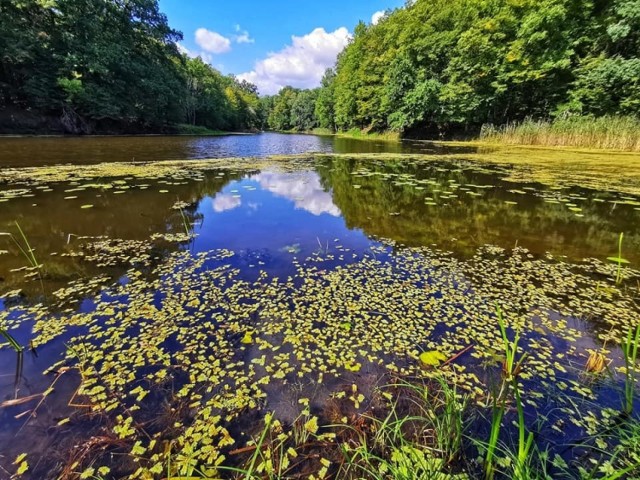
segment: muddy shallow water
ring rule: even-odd
[[[26,452],[31,479],[88,473],[116,479],[136,472],[140,478],[153,478],[173,457],[177,475],[188,471],[187,451],[198,465],[215,465],[231,449],[245,446],[251,426],[271,410],[285,425],[294,422],[307,405],[320,422],[327,399],[354,386],[354,412],[362,412],[388,375],[427,375],[417,359],[421,352],[439,350],[447,359],[466,351],[444,371],[477,405],[483,405],[500,369],[495,304],[501,304],[512,330],[523,331],[522,349],[530,352],[521,385],[527,396],[527,416],[542,445],[567,445],[583,437],[620,405],[620,337],[637,322],[636,283],[640,229],[640,198],[628,191],[537,181],[526,167],[478,160],[477,156],[406,153],[394,156],[375,150],[353,155],[305,155],[269,160],[241,159],[186,163],[120,164],[30,170],[5,168],[0,177],[0,322],[25,349],[20,363],[7,343],[0,347],[0,432],[0,478],[16,471],[15,458]],[[589,352],[606,346],[612,375],[586,379],[583,370]],[[605,259],[618,255],[619,232],[624,232],[622,256],[627,260],[621,285],[616,285],[617,266]],[[305,136],[312,147],[322,151],[325,139]],[[93,151],[89,163],[107,159],[100,150]],[[88,154],[83,149],[69,154],[69,163]],[[556,450],[570,462],[576,454],[561,447]],[[247,138],[246,156],[252,155],[255,139]],[[160,157],[151,149],[143,160],[178,158]],[[203,444],[203,431],[216,442]]]

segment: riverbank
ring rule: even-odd
[[[632,117],[610,117],[606,116],[601,118],[579,117],[572,117],[551,121],[537,120],[526,120],[520,123],[512,123],[501,126],[486,125],[482,127],[479,139],[482,142],[507,145],[535,145],[551,147],[573,147],[603,150],[612,150],[640,152],[640,119]]]
[[[597,118],[576,116],[552,121],[538,120],[527,120],[499,126],[488,124],[482,126],[478,133],[465,140],[448,140],[432,139],[428,133],[413,132],[414,138],[406,138],[398,132],[370,132],[358,129],[334,133],[338,136],[348,138],[395,141],[404,139],[432,141],[437,144],[463,146],[494,147],[515,146],[569,149],[578,149],[585,151],[640,152],[640,120],[634,117],[607,116]]]

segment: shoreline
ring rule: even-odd
[[[185,133],[162,133],[140,134],[100,134],[84,135],[62,134],[0,134],[0,139],[13,138],[83,138],[134,137],[205,137],[253,135],[264,132],[214,132],[210,133],[195,134]]]
[[[570,152],[584,154],[609,154],[637,156],[640,152],[630,150],[564,145],[550,145],[517,143],[484,141],[480,139],[466,140],[440,140],[434,139],[392,138],[383,134],[353,134],[349,132],[344,132],[284,131],[265,130],[253,132],[237,132],[231,131],[227,132],[195,133],[159,133],[137,134],[102,134],[84,135],[62,134],[0,134],[0,141],[7,139],[59,139],[132,138],[177,137],[213,137],[236,136],[249,136],[264,133],[273,133],[285,135],[305,135],[349,139],[367,141],[380,141],[392,143],[401,143],[405,142],[430,144],[443,147],[473,147],[481,149],[500,150],[516,149],[521,150],[534,150],[560,152]]]

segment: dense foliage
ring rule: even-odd
[[[316,97],[315,123],[321,127],[348,130],[354,128],[406,132],[428,128],[444,130],[453,126],[479,126],[485,123],[502,124],[527,118],[551,118],[569,115],[617,115],[640,116],[640,1],[632,0],[416,0],[388,14],[376,25],[359,24],[349,45],[339,56],[335,71],[328,72]],[[284,91],[276,98],[275,105],[285,104]],[[283,123],[269,121],[271,128],[282,129]],[[288,127],[302,129],[300,125],[290,122]]]
[[[182,35],[169,27],[166,17],[159,11],[157,0],[0,0],[0,111],[10,112],[14,116],[36,112],[43,117],[59,119],[58,126],[68,132],[86,133],[98,130],[129,131],[159,130],[180,123],[230,130],[259,127],[259,100],[254,86],[223,75],[199,59],[191,59],[179,53],[176,43]]]

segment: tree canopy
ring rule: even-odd
[[[640,2],[636,0],[415,0],[396,10],[388,13],[375,25],[361,23],[355,27],[353,38],[338,58],[336,68],[326,73],[319,91],[315,92],[315,124],[343,131],[355,128],[371,130],[393,130],[406,133],[416,129],[479,126],[485,123],[502,124],[530,117],[544,119],[570,115],[640,115]],[[289,128],[302,128],[294,122],[287,124]],[[271,127],[279,129],[281,124],[268,122]]]
[[[160,130],[168,125],[186,123],[224,130],[250,129],[260,126],[259,102],[255,86],[223,75],[198,58],[192,59],[179,53],[177,43],[183,35],[172,29],[159,9],[156,0],[0,0],[0,107],[39,112],[60,117],[65,130],[75,133],[87,133],[102,129],[128,131]]]

